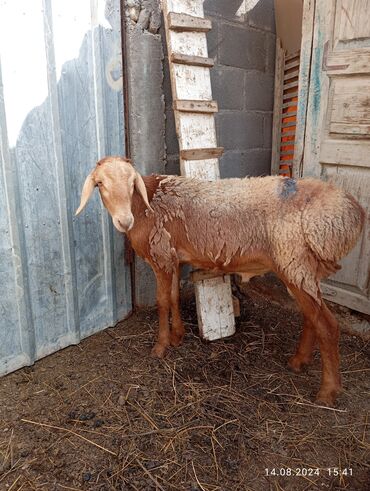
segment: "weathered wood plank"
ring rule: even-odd
[[[357,73],[358,74],[370,74],[370,49],[361,49],[348,51],[338,51],[328,54],[325,61],[324,68],[329,74],[338,75]]]
[[[322,141],[320,159],[322,163],[332,164],[337,165],[343,163],[347,166],[365,167],[369,167],[370,146],[370,142],[362,140],[339,140],[326,138]]]
[[[214,113],[218,112],[218,105],[217,101],[206,101],[184,100],[175,100],[173,103],[173,109],[178,111],[196,113]]]
[[[198,17],[203,17],[204,15],[203,4],[204,0],[162,0],[162,5],[164,12],[172,12],[186,14]]]
[[[369,96],[370,90],[370,80],[364,77],[338,78],[335,77],[330,88],[331,96],[328,110],[330,115],[329,130],[330,133],[344,134],[354,137],[357,135],[369,136],[370,132],[370,100]]]
[[[172,64],[171,72],[172,72],[171,78],[173,78],[173,98],[179,100],[198,100],[202,101],[207,100],[212,100],[212,93],[210,75],[210,70],[204,67],[181,65],[183,64]]]
[[[218,159],[214,158],[215,159],[203,160],[185,160],[181,159],[180,164],[181,174],[190,177],[207,180],[215,180],[220,178],[220,174],[219,170]]]
[[[225,276],[225,273],[220,272],[216,272],[208,270],[200,270],[199,269],[192,271],[190,274],[190,278],[192,282],[195,282],[207,279],[216,278]]]
[[[215,121],[213,113],[198,113],[180,112],[176,111],[176,129],[177,133],[180,137],[179,141],[181,150],[204,148],[213,148],[218,146],[217,143]]]
[[[214,148],[204,148],[192,149],[180,150],[180,158],[187,160],[199,160],[216,158],[220,157],[223,153],[224,149],[223,147],[218,147]]]
[[[173,12],[169,12],[168,17],[168,26],[170,30],[179,31],[203,32],[207,32],[212,29],[212,23],[210,20],[199,17],[195,17],[187,14],[182,14]]]
[[[275,73],[274,100],[273,120],[272,129],[272,145],[271,168],[271,173],[276,175],[279,171],[280,148],[281,136],[281,118],[283,95],[283,85],[284,63],[284,51],[281,46],[280,38],[276,38],[276,50]]]
[[[214,62],[213,58],[198,56],[188,55],[180,53],[171,53],[170,58],[171,62],[174,63],[194,66],[205,67],[210,68],[214,66]]]
[[[169,31],[169,46],[168,50],[171,54],[173,52],[188,55],[204,57],[208,57],[208,51],[206,34],[201,32],[185,32]]]
[[[234,314],[231,290],[230,276],[225,275],[221,278],[212,278],[197,282],[196,296],[197,302],[198,323],[201,335],[208,340],[213,340],[225,337],[225,333],[234,334],[235,330],[235,325]],[[230,292],[226,297],[225,291]],[[234,326],[231,330],[229,326]]]

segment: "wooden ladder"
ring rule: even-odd
[[[212,27],[211,21],[204,18],[203,0],[162,0],[171,82],[176,129],[180,151],[180,166],[182,175],[210,180],[214,180],[220,178],[218,157],[222,156],[223,148],[217,146],[214,113],[218,111],[217,102],[213,100],[210,78],[210,69],[214,63],[208,56],[206,34]],[[232,335],[235,331],[235,323],[230,276],[215,274],[205,271],[194,271],[191,276],[195,286],[197,305],[198,322],[201,336],[207,340],[214,340]]]

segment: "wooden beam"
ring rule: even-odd
[[[217,101],[207,101],[185,100],[175,100],[173,103],[173,109],[179,111],[185,112],[204,113],[214,113],[218,112],[218,106]]]
[[[182,31],[201,32],[207,32],[212,29],[212,23],[210,20],[190,15],[172,12],[169,12],[168,17],[168,27],[170,30],[184,32]]]
[[[208,279],[220,277],[227,276],[227,274],[223,272],[216,272],[208,270],[195,270],[191,272],[190,273],[190,278],[192,282],[202,281]]]
[[[214,60],[211,58],[203,57],[199,56],[187,55],[179,53],[172,53],[170,57],[171,62],[173,63],[189,65],[205,67],[209,68],[214,66]]]
[[[216,147],[214,148],[208,148],[188,149],[180,150],[180,155],[181,159],[188,160],[200,160],[211,159],[220,157],[223,153],[224,149],[223,147]]]

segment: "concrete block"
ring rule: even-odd
[[[127,37],[128,67],[128,86],[131,152],[131,156],[142,174],[147,175],[164,169],[165,132],[164,101],[162,89],[163,77],[163,69],[162,64],[163,54],[161,41],[160,37],[136,28],[131,31]]]
[[[211,71],[211,79],[213,98],[218,101],[219,109],[231,109],[242,110],[244,105],[244,70],[237,68],[216,66]]]
[[[249,27],[238,27],[228,24],[223,23],[220,25],[219,44],[219,63],[223,65],[243,68],[251,70],[253,69],[261,71],[265,71],[266,57],[266,44],[265,33],[261,31],[255,30]]]
[[[263,132],[264,148],[272,149],[272,123],[273,117],[272,113],[267,113],[265,114],[264,115],[264,127]]]
[[[170,175],[180,175],[180,164],[179,155],[174,155],[172,156],[168,156],[166,164],[166,167],[165,174]]]
[[[163,90],[166,110],[167,110],[172,107],[172,96],[171,83],[169,65],[168,59],[166,56],[163,61]]]
[[[275,63],[276,41],[276,36],[275,34],[266,32],[265,34],[266,38],[266,46],[265,71],[271,74],[275,74]]]
[[[258,113],[233,111],[217,114],[218,137],[219,145],[222,146],[227,150],[245,150],[253,148],[261,148],[263,144],[263,115]]]
[[[214,59],[216,64],[218,61],[218,47],[219,43],[218,38],[218,33],[219,29],[218,22],[218,18],[208,16],[206,17],[212,21],[212,28],[207,34],[207,35],[208,56]]]
[[[163,85],[163,69],[162,64],[163,54],[161,37],[141,30],[138,26],[130,24],[126,32],[128,75],[128,91],[131,155],[139,171],[144,175],[155,173],[163,173],[165,168],[164,162],[165,154],[165,129]],[[155,284],[154,275],[150,267],[139,258],[135,259],[135,297],[137,305],[153,305],[155,301]]]
[[[245,110],[273,111],[274,81],[274,77],[272,74],[254,71],[245,73]]]
[[[259,0],[255,7],[248,12],[247,11],[246,17],[249,25],[258,28],[275,32],[275,23],[274,0]]]
[[[226,19],[234,20],[238,20],[244,23],[244,19],[236,17],[236,13],[240,6],[242,0],[204,0],[204,11],[206,15],[214,15],[219,16]]]
[[[271,160],[271,151],[268,149],[252,149],[254,150],[240,151],[226,151],[220,160],[220,170],[221,178],[241,177],[266,175],[270,174]]]
[[[141,257],[135,256],[135,306],[140,307],[154,306],[156,303],[156,281],[154,273],[152,269]]]

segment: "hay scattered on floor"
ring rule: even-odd
[[[0,489],[15,491],[43,490],[228,491],[343,489],[354,491],[369,489],[370,475],[369,410],[370,344],[353,337],[343,335],[341,344],[344,391],[335,410],[315,406],[312,402],[319,385],[320,367],[318,354],[313,366],[300,375],[290,373],[286,367],[287,358],[294,350],[299,335],[300,315],[271,302],[258,292],[243,307],[237,333],[233,338],[207,344],[200,341],[196,325],[195,307],[193,299],[182,308],[188,328],[184,344],[180,349],[171,349],[164,361],[152,360],[149,355],[158,321],[155,311],[142,311],[113,329],[108,330],[40,361],[33,367],[23,369],[0,380]],[[349,469],[339,477],[333,468]],[[301,474],[289,477],[290,469]]]

